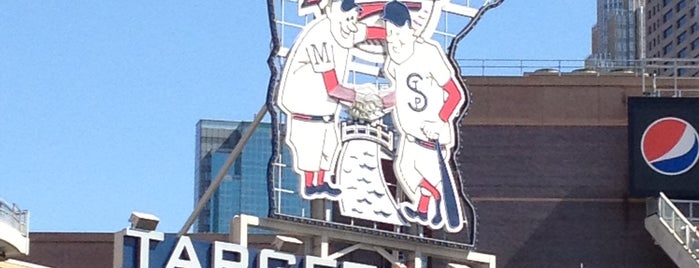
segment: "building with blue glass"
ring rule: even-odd
[[[592,30],[592,52],[585,64],[590,67],[611,67],[620,66],[624,67],[633,66],[634,60],[638,59],[637,51],[637,35],[636,18],[637,10],[635,0],[597,0],[597,21]]]
[[[200,214],[194,225],[194,232],[215,233],[229,233],[231,219],[236,215],[243,214],[266,217],[269,211],[268,176],[268,167],[272,151],[272,128],[270,123],[261,123],[256,129],[240,155],[227,172],[219,188]],[[196,124],[196,144],[194,198],[195,206],[223,166],[229,156],[244,134],[250,126],[250,122],[239,121],[201,120]],[[286,214],[301,215],[308,212],[310,206],[308,202],[301,199],[297,192],[298,186],[298,178],[291,168],[282,166],[280,170],[281,179],[275,181],[276,185],[272,185],[274,193],[285,197],[275,199],[284,201],[276,205]],[[282,163],[291,163],[291,158],[286,147],[281,153]]]

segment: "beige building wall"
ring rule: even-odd
[[[562,75],[534,75],[515,77],[464,77],[471,94],[472,101],[468,114],[463,121],[466,125],[548,126],[627,126],[626,98],[643,95],[643,80],[640,76],[630,75],[586,75],[564,74]],[[688,85],[699,81],[684,80],[679,82],[681,87],[692,87],[699,88],[699,85]],[[646,77],[645,85],[648,92],[652,89],[652,78]],[[670,80],[663,80],[660,86],[672,87]]]

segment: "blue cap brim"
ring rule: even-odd
[[[362,8],[357,4],[356,4],[354,0],[342,0],[341,8],[343,12],[346,12],[351,10],[355,8]]]

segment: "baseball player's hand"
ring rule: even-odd
[[[372,94],[377,95],[379,91],[377,86],[375,84],[371,83],[365,83],[363,84],[357,85],[355,88],[357,95],[368,95]]]
[[[378,93],[378,88],[373,84],[363,84],[356,87],[355,100],[349,110],[350,114],[353,118],[368,121],[373,121],[383,116],[382,108],[383,108],[382,100]]]
[[[421,131],[422,130],[424,135],[430,140],[438,140],[440,136],[441,133],[445,127],[445,123],[440,121],[441,122],[424,121],[421,127]]]

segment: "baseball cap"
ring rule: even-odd
[[[411,23],[411,19],[408,7],[404,4],[400,2],[394,0],[385,4],[382,16],[383,19],[397,26],[402,27],[407,23],[410,27]]]
[[[345,12],[352,10],[354,8],[360,8],[360,6],[354,2],[356,1],[354,0],[342,0],[341,7],[342,11]]]

